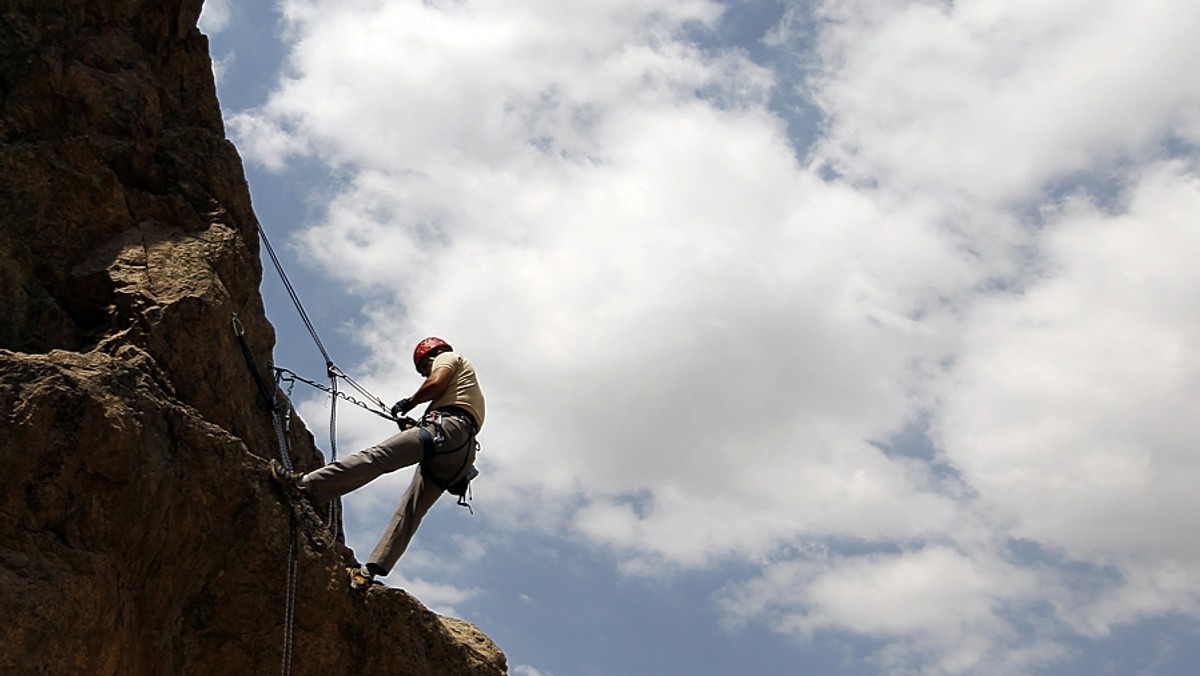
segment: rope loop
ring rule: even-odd
[[[332,461],[337,460],[336,437],[336,404],[340,398],[383,418],[399,422],[382,400],[369,392],[337,367],[328,353],[260,223],[256,221],[255,227],[283,284],[299,315],[325,362],[330,385],[326,386],[304,378],[292,371],[275,367],[274,388],[268,385],[255,360],[245,335],[245,328],[236,313],[231,316],[232,328],[261,395],[269,406],[278,440],[282,464],[290,471],[292,467],[288,432],[290,428],[292,386],[297,380],[330,394],[331,405],[329,429]],[[294,508],[291,519],[284,627],[284,642],[281,670],[282,676],[290,676],[292,663],[297,555],[297,514]],[[329,548],[336,542],[341,531],[341,509],[339,500],[333,500],[329,507],[327,524],[323,527],[329,534]],[[359,393],[365,402],[339,391],[338,379],[343,380]],[[286,395],[280,384],[287,382]]]

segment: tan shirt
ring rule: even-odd
[[[455,352],[443,352],[435,357],[431,367],[431,372],[440,368],[450,368],[452,371],[450,383],[443,395],[430,403],[429,410],[447,406],[455,406],[465,409],[473,415],[480,431],[483,425],[485,416],[485,400],[473,366],[464,356]]]

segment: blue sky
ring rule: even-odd
[[[227,132],[242,153],[257,212],[338,366],[390,401],[416,389],[410,346],[427,334],[443,335],[476,363],[490,403],[473,518],[444,500],[386,583],[408,589],[435,610],[472,620],[504,647],[516,676],[611,674],[1189,674],[1200,659],[1200,492],[1200,386],[1200,244],[1197,145],[1200,141],[1199,4],[1146,0],[740,2],[285,0],[273,4],[208,0],[201,24],[210,40]],[[346,499],[347,541],[360,554],[369,551],[409,476],[400,471]],[[279,335],[278,362],[313,378],[323,375],[320,357],[269,270],[263,291]],[[389,434],[385,421],[339,406],[338,445],[343,455]],[[328,404],[306,393],[298,404],[319,441],[326,433]]]

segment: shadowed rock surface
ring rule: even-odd
[[[0,10],[0,409],[4,418],[0,454],[7,480],[0,494],[0,610],[7,620],[0,636],[0,674],[270,674],[281,669],[290,512],[267,477],[266,460],[279,451],[275,430],[235,338],[231,317],[239,316],[258,365],[269,365],[274,338],[258,289],[262,274],[254,216],[239,156],[224,134],[205,37],[195,28],[202,0],[4,0]],[[435,615],[402,590],[373,587],[367,594],[349,592],[344,569],[354,558],[342,544],[321,548],[311,526],[302,523],[298,545],[293,674],[506,674],[505,656],[471,624]],[[323,462],[308,432],[296,424],[291,431],[293,463],[308,469]]]

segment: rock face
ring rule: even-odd
[[[0,454],[6,482],[0,493],[0,610],[7,620],[0,637],[0,674],[275,674],[284,666],[284,626],[289,546],[296,542],[295,630],[290,668],[296,674],[505,674],[505,657],[486,636],[466,622],[436,616],[403,591],[375,586],[366,594],[348,591],[344,570],[354,557],[340,542],[325,548],[305,521],[293,541],[290,510],[268,478],[265,461],[279,451],[277,433],[232,329],[236,313],[257,364],[268,365],[275,336],[263,313],[256,223],[239,156],[224,135],[205,37],[195,28],[202,0],[5,0],[0,11]],[[293,463],[305,469],[322,463],[310,434],[297,424],[290,431]]]

